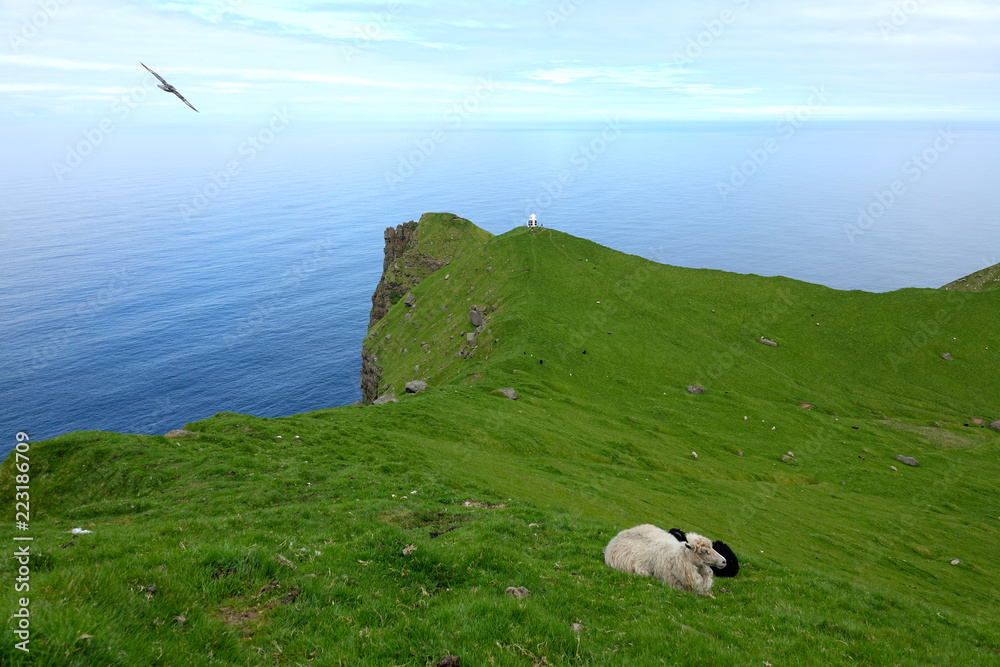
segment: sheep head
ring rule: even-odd
[[[704,565],[709,567],[722,568],[726,567],[726,559],[714,549],[711,540],[705,537],[692,533],[687,533],[687,542],[684,543],[685,553],[688,559],[696,565]]]

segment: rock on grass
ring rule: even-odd
[[[428,387],[427,383],[421,380],[414,380],[406,383],[405,388],[406,393],[412,393],[414,394],[427,389]]]

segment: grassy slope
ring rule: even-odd
[[[493,235],[468,221],[448,213],[425,213],[420,219],[415,240],[412,247],[408,249],[386,270],[382,280],[390,291],[390,300],[395,305],[412,287],[433,271],[433,267],[450,262],[461,255],[470,247],[487,240]]]
[[[69,434],[32,447],[33,560],[33,664],[325,664],[420,665],[454,652],[467,664],[700,664],[981,664],[998,659],[997,602],[989,561],[1000,539],[999,436],[971,420],[998,418],[996,314],[1000,294],[907,289],[887,294],[841,292],[796,281],[656,265],[558,232],[517,230],[492,238],[419,284],[411,317],[400,302],[368,336],[401,403],[330,409],[273,421],[226,413],[188,426],[200,435],[186,440],[92,432]],[[600,552],[616,530],[642,522],[693,529],[733,545],[746,567],[715,600],[695,598],[604,567]],[[490,330],[459,358],[472,304],[488,309]],[[403,397],[406,380],[430,375],[431,390]],[[9,461],[0,474],[0,498],[13,498]],[[535,594],[515,602],[502,593],[523,584]],[[70,540],[65,531],[79,524],[95,534]],[[508,385],[519,391],[516,403],[493,392]],[[916,456],[918,469],[896,463],[896,454]],[[11,654],[12,636],[4,632],[0,652]],[[685,391],[692,382],[707,387],[704,396]],[[777,349],[756,342],[762,334],[779,342]],[[501,507],[466,507],[468,498]]]
[[[996,264],[954,281],[942,287],[942,289],[949,290],[972,291],[979,291],[994,290],[1000,288],[1000,264]]]

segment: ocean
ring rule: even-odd
[[[935,287],[1000,261],[1000,125],[863,123],[640,124],[619,121],[548,129],[430,127],[415,129],[339,128],[266,115],[237,127],[145,127],[137,116],[105,133],[98,124],[55,128],[34,125],[0,128],[7,158],[0,169],[5,199],[0,224],[0,456],[10,451],[19,430],[38,440],[81,429],[157,434],[225,410],[274,417],[358,401],[360,348],[382,262],[383,230],[433,211],[451,211],[498,235],[537,215],[544,225],[663,263],[789,277],[842,289],[885,291],[908,287]]]

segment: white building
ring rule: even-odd
[[[527,228],[535,228],[539,226],[538,220],[535,214],[531,214],[528,219],[527,224]]]

